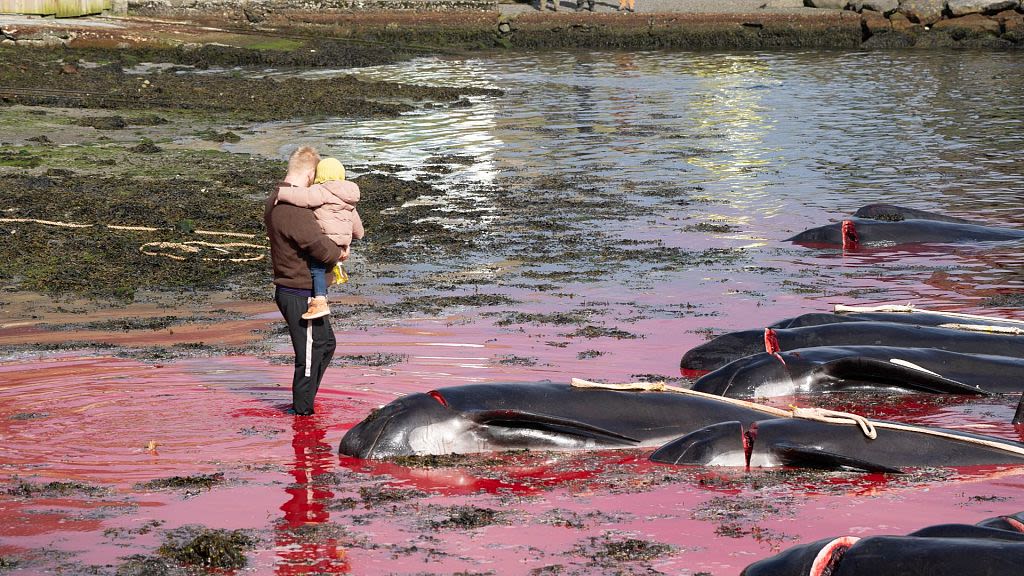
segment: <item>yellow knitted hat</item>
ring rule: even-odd
[[[317,165],[315,177],[315,183],[322,183],[326,181],[337,180],[345,180],[345,168],[337,159],[331,158],[323,158]]]

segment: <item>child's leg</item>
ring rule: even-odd
[[[321,263],[310,259],[309,264],[313,286],[313,297],[310,301],[306,313],[301,316],[304,320],[310,320],[322,317],[331,314],[327,301],[326,267]]]
[[[327,293],[326,272],[326,266],[323,264],[312,259],[309,259],[309,267],[312,279],[313,291],[314,297],[326,297]]]

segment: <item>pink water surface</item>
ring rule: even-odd
[[[275,536],[252,552],[247,573],[266,574],[451,572],[465,570],[514,575],[557,563],[582,573],[601,570],[586,559],[589,538],[638,538],[673,545],[674,551],[651,562],[649,567],[667,573],[736,574],[745,565],[798,541],[842,534],[903,533],[931,523],[976,520],[1020,509],[1024,471],[1009,466],[962,470],[940,480],[917,482],[879,475],[837,475],[823,485],[785,483],[764,489],[716,488],[714,481],[630,485],[630,473],[645,479],[658,467],[668,476],[679,471],[647,462],[642,451],[609,452],[590,469],[579,469],[575,454],[517,455],[493,477],[457,468],[421,469],[338,456],[337,440],[371,409],[404,394],[454,384],[511,380],[567,380],[574,376],[622,381],[638,373],[676,373],[679,353],[702,338],[686,330],[718,323],[741,325],[744,318],[777,319],[807,310],[808,303],[780,297],[768,314],[756,302],[716,318],[640,320],[628,326],[638,340],[571,339],[565,348],[547,345],[569,331],[562,327],[500,328],[474,311],[453,317],[412,319],[394,327],[350,331],[339,317],[339,356],[383,352],[406,355],[404,361],[384,367],[338,366],[329,370],[312,418],[286,416],[290,367],[261,358],[227,357],[152,364],[109,357],[56,356],[0,365],[0,474],[34,481],[75,480],[114,488],[103,498],[23,499],[0,495],[0,554],[36,559],[19,573],[32,573],[48,563],[39,557],[65,551],[79,564],[115,564],[130,553],[151,553],[159,544],[161,531],[186,524],[267,530]],[[470,505],[510,511],[503,523],[473,530],[431,531],[414,518],[370,516],[362,503],[349,510],[330,510],[332,498],[358,497],[358,487],[379,483],[429,492],[416,506]],[[978,426],[987,433],[1015,439],[1018,433],[1008,424],[1013,402],[968,400],[937,405],[910,399],[862,409],[868,414],[937,425]],[[734,538],[715,532],[723,520],[695,512],[716,496],[773,504],[779,511],[737,521],[747,533]],[[226,483],[197,493],[145,490],[136,484],[154,479],[224,471]],[[295,541],[284,528],[328,522],[346,526],[345,534],[309,544]],[[602,514],[571,528],[547,520],[553,514],[597,512]],[[504,365],[498,360],[508,355],[536,358],[535,366]],[[616,470],[612,487],[593,482],[599,471]],[[158,521],[158,529],[119,537],[117,530],[135,530]],[[342,483],[316,482],[332,472],[347,472]],[[606,352],[597,358],[579,359],[577,353],[591,348]],[[708,477],[748,474],[739,470],[707,471]],[[279,341],[274,357],[287,358],[288,347]],[[531,306],[545,308],[547,296],[537,294]],[[12,419],[16,414],[42,413],[32,419]]]

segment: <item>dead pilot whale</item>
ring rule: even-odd
[[[783,351],[821,346],[892,346],[914,348],[933,348],[971,354],[985,354],[1018,358],[1024,358],[1024,336],[960,330],[940,327],[887,322],[862,321],[770,330],[779,351]],[[737,359],[766,351],[766,329],[757,329],[727,333],[717,337],[686,352],[681,358],[680,367],[684,370],[715,370]]]
[[[913,219],[930,220],[969,224],[979,224],[979,222],[929,211],[883,203],[867,204],[859,209],[853,214],[854,217],[892,222]]]
[[[921,243],[961,244],[966,243],[1018,241],[1024,240],[1024,230],[994,227],[963,223],[921,219],[911,219],[893,222],[858,218],[850,218],[842,221],[806,230],[786,239],[786,241],[806,245],[831,245],[849,248],[874,245],[895,245]]]
[[[375,411],[347,432],[340,443],[339,453],[355,457],[380,459],[414,455],[439,455],[521,449],[566,450],[622,448],[658,446],[673,438],[723,420],[750,421],[765,418],[764,412],[715,400],[667,392],[636,392],[573,388],[569,385],[542,382],[479,384],[444,388],[425,393],[417,393],[398,399]]]
[[[1006,319],[992,317],[950,314],[939,312],[915,309],[915,312],[877,312],[869,311],[836,313],[816,312],[807,313],[794,317],[784,319],[771,324],[769,328],[792,328],[830,324],[871,321],[878,322],[887,322],[927,326],[940,326],[944,324],[954,324],[984,326],[998,326],[1024,328],[1024,323],[1018,320]]]
[[[790,548],[774,556],[750,564],[740,576],[814,576],[826,574],[837,576],[984,576],[1019,574],[1024,560],[1024,512],[1015,514],[988,519],[975,525],[961,524],[947,524],[927,527],[905,536],[885,536],[828,538]]]
[[[910,348],[886,346],[821,346],[780,352],[775,354],[761,353],[738,359],[699,378],[693,386],[693,390],[730,397],[770,397],[806,393],[856,389],[895,389],[914,392],[962,394],[999,394],[1024,392],[1024,359],[980,354],[968,354],[932,348]]]
[[[696,465],[750,467],[797,467],[874,472],[902,473],[904,468],[1013,464],[1024,465],[1024,444],[994,437],[951,430],[873,421],[876,437],[872,438],[859,426],[851,423],[832,423],[799,418],[773,418],[750,422],[737,421],[716,423],[665,444],[649,456],[652,461],[676,465]],[[1019,406],[1015,422],[1019,421],[1021,411]],[[900,429],[887,428],[892,424]]]

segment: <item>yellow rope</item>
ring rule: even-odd
[[[634,391],[662,391],[680,393],[727,403],[781,417],[792,417],[790,411],[738,399],[730,398],[680,387],[668,385],[664,382],[637,382],[622,384],[615,384],[599,383],[572,377],[571,382],[572,387],[583,388],[591,388]]]
[[[196,246],[212,248],[226,254],[225,248],[249,248],[267,250],[266,246],[239,242],[219,244],[197,241],[181,242],[149,242],[140,246],[139,251],[150,256],[161,256],[184,262],[188,257],[178,255],[151,251],[147,247],[170,249],[177,249],[191,255],[197,254],[201,251]],[[0,222],[21,223],[35,223],[43,225],[70,228],[89,228],[95,225],[27,218],[0,218]],[[173,228],[163,228],[143,226],[115,225],[107,224],[102,226],[112,230],[151,232],[173,230]],[[216,236],[223,236],[243,238],[257,238],[256,234],[202,230],[195,230],[196,234]],[[239,258],[217,258],[203,257],[199,260],[208,261],[248,262],[264,259],[265,255],[260,254],[255,256]]]
[[[190,254],[197,254],[202,250],[196,246],[209,247],[224,253],[228,251],[223,249],[240,247],[245,248],[266,249],[264,246],[240,242],[219,244],[199,241],[189,241],[184,243],[172,242],[150,242],[142,245],[139,249],[142,253],[152,256],[161,256],[180,261],[187,260],[185,256],[147,250],[147,247],[166,249],[178,249]],[[219,258],[201,257],[202,261],[218,261],[241,262],[257,261],[265,257],[263,253],[255,256],[240,258]]]
[[[834,411],[818,408],[802,408],[792,407],[791,411],[737,399],[724,397],[680,387],[667,385],[663,382],[638,382],[623,384],[612,384],[600,383],[574,378],[570,381],[573,387],[633,391],[665,391],[707,398],[767,413],[783,418],[797,418],[830,423],[858,425],[867,438],[874,439],[878,436],[875,429],[883,429],[914,432],[983,446],[1019,455],[1024,457],[1024,446],[979,438],[966,437],[941,430],[917,426],[885,422],[873,421],[856,414]]]
[[[91,227],[91,224],[81,224],[65,222],[25,218],[0,218],[0,222],[23,223],[36,223],[53,226],[72,228],[84,228]]]
[[[137,231],[157,231],[161,230],[161,228],[141,226],[133,226],[111,225],[104,225],[108,228],[116,230]]]
[[[214,231],[202,230],[195,230],[195,234],[205,235],[224,236],[244,238],[256,238],[259,236],[255,234],[246,233],[230,232]]]
[[[1024,324],[1024,320],[1001,318],[953,312],[936,311],[921,309],[911,305],[889,305],[867,306],[850,306],[838,304],[834,306],[835,314],[863,312],[918,313],[935,314],[952,317],[976,320],[993,320],[1004,323]]]
[[[976,325],[953,323],[947,324],[940,324],[939,327],[944,328],[967,331],[1014,335],[1024,335],[1024,329],[1014,327],[998,326]]]

